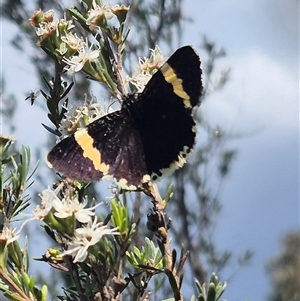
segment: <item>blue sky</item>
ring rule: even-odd
[[[194,1],[190,0],[186,2],[186,12],[194,18],[195,23],[187,26],[185,40],[187,44],[195,40],[195,34],[204,34],[228,51],[225,65],[232,68],[231,79],[226,88],[219,93],[213,94],[200,108],[210,121],[227,129],[233,133],[244,133],[244,138],[237,139],[235,144],[239,153],[230,176],[225,185],[221,196],[223,208],[216,231],[216,241],[220,248],[233,249],[236,256],[249,247],[254,251],[254,257],[251,265],[240,270],[229,283],[224,298],[228,300],[265,300],[269,289],[269,283],[265,270],[265,262],[277,253],[279,241],[287,231],[299,228],[299,5],[298,1],[262,1],[258,0],[246,1]],[[223,274],[225,278],[231,274],[233,270],[229,269]]]
[[[240,134],[244,137],[233,141],[232,145],[238,149],[238,156],[231,173],[223,188],[221,198],[223,207],[215,235],[215,240],[221,249],[233,250],[236,257],[249,247],[255,254],[251,265],[240,270],[229,283],[224,298],[229,301],[244,300],[265,301],[269,288],[269,280],[265,272],[265,261],[277,254],[280,239],[288,231],[299,228],[299,3],[295,0],[286,1],[278,0],[244,0],[213,0],[209,1],[187,0],[184,5],[186,14],[194,19],[194,23],[185,25],[183,44],[191,44],[199,49],[201,35],[205,35],[227,51],[227,56],[222,65],[232,69],[231,78],[225,89],[210,96],[200,108],[211,124],[220,125],[234,134]],[[30,107],[30,114],[23,114],[24,110],[29,110],[29,104],[23,100],[29,91],[38,88],[38,81],[32,76],[34,69],[21,54],[13,49],[7,44],[12,32],[16,30],[3,22],[2,67],[6,82],[6,91],[16,93],[19,106],[17,116],[23,123],[18,128],[18,144],[28,144],[32,137],[45,137],[45,133],[40,124],[46,120],[38,107]],[[231,275],[234,266],[223,273],[224,281]],[[45,138],[41,138],[41,144],[45,143]]]

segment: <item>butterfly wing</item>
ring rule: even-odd
[[[199,103],[202,90],[201,77],[200,61],[198,56],[191,47],[187,46],[177,50],[161,68],[152,77],[136,101],[129,98],[126,105],[128,110],[134,121],[141,138],[144,151],[147,169],[153,180],[163,175],[170,173],[176,169],[182,167],[186,160],[186,156],[192,149],[195,142],[196,130],[195,123],[192,117],[192,108]]]
[[[47,159],[56,170],[64,174],[65,176],[85,182],[95,181],[99,180],[105,176],[114,176],[116,180],[123,188],[134,189],[142,184],[143,177],[146,172],[145,161],[143,151],[138,133],[133,127],[130,117],[126,115],[126,112],[118,111],[105,116],[91,123],[87,127],[76,132],[72,135],[59,142],[48,154]]]
[[[111,125],[106,123],[106,131],[105,135],[100,135],[100,127],[98,123],[94,122],[87,127],[87,131],[90,136],[93,137],[94,142],[93,146],[101,155],[102,162],[109,165],[108,174],[113,176],[118,184],[123,188],[129,190],[134,190],[141,186],[145,182],[149,181],[150,177],[147,173],[145,161],[144,151],[139,133],[136,129],[132,119],[126,110],[121,110],[119,115],[115,123]]]

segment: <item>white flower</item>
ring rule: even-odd
[[[70,59],[64,58],[63,60],[68,66],[64,67],[69,75],[73,75],[75,72],[79,72],[84,66],[85,63],[89,61],[89,62],[93,61],[97,58],[98,58],[100,53],[100,49],[98,49],[92,50],[91,47],[88,47],[87,42],[84,46],[78,49],[78,55],[73,55]]]
[[[94,121],[107,114],[106,113],[105,111],[104,111],[99,103],[92,103],[87,107],[88,115],[88,122],[89,124]]]
[[[110,105],[107,107],[104,105],[101,106],[100,104],[96,102],[96,97],[95,99],[94,95],[90,101],[85,100],[86,105],[87,109],[88,123],[91,123],[96,120],[104,116],[113,112],[114,112],[114,110]]]
[[[59,131],[64,134],[68,135],[78,129],[82,128],[101,117],[106,115],[114,111],[110,105],[108,108],[99,104],[93,94],[91,99],[87,99],[87,95],[85,94],[84,104],[85,105],[71,108],[63,107],[66,111],[65,116],[62,120],[59,127]],[[81,121],[87,117],[87,124]]]
[[[7,245],[13,242],[19,238],[20,232],[21,231],[16,231],[16,228],[12,230],[12,229],[7,227],[5,225],[0,234],[0,241],[4,241],[5,243],[5,245]]]
[[[54,32],[56,32],[59,24],[59,19],[54,19],[53,21],[49,22],[44,22],[40,23],[38,28],[36,28],[36,32],[37,36],[41,36],[45,35],[47,36]]]
[[[78,49],[84,48],[86,47],[86,43],[81,36],[81,38],[79,38],[76,34],[76,33],[74,34],[70,32],[66,34],[67,35],[61,37],[61,40],[66,43],[69,47],[75,50],[80,50]]]
[[[76,229],[74,233],[74,238],[69,244],[69,248],[64,253],[64,255],[71,255],[74,257],[73,261],[74,263],[79,262],[83,262],[86,258],[88,254],[88,249],[96,244],[100,241],[103,236],[108,235],[118,235],[117,228],[110,229],[108,226],[101,223],[97,223],[97,218],[95,217],[94,221],[89,221],[87,225],[81,228]]]
[[[93,0],[92,5],[93,8],[88,11],[88,16],[86,22],[86,24],[93,27],[97,27],[99,24],[99,19],[101,24],[102,17],[103,18],[108,19],[112,19],[114,15],[111,9],[108,5],[103,5],[101,6],[97,5],[95,0]]]
[[[144,58],[144,60],[140,58],[139,61],[139,69],[143,71],[151,71],[159,69],[164,63],[165,61],[165,59],[160,50],[158,46],[156,46],[155,49],[150,49],[151,54],[150,57],[151,58]]]
[[[68,135],[73,132],[79,127],[81,127],[79,123],[80,123],[80,120],[84,117],[86,109],[82,106],[81,106],[70,108],[64,107],[65,110],[66,108],[66,112],[63,119],[62,120],[59,127],[59,131],[64,134]]]
[[[146,85],[152,76],[149,72],[140,72],[133,78],[129,78],[128,81],[130,81],[131,84],[135,86],[136,90],[136,92],[141,93],[144,89]]]
[[[64,18],[60,19],[59,22],[59,27],[63,28],[64,32],[67,32],[74,28],[75,28],[75,26],[72,19],[68,20],[66,18],[66,14],[64,14]]]
[[[87,223],[91,221],[91,217],[95,215],[94,209],[103,203],[100,203],[95,206],[89,208],[85,208],[88,203],[87,197],[85,197],[82,203],[79,202],[77,194],[71,195],[66,190],[64,193],[64,198],[61,200],[57,195],[63,186],[62,182],[54,191],[48,188],[43,191],[39,196],[42,198],[41,205],[36,206],[34,213],[36,219],[43,220],[47,216],[49,212],[53,209],[53,214],[57,217],[63,219],[67,218],[74,215],[77,221],[83,223]]]
[[[55,32],[58,37],[59,35],[59,27],[64,29],[64,31],[68,31],[75,27],[72,20],[68,20],[67,21],[66,16],[62,19],[55,19],[54,16],[54,10],[50,10],[44,13],[42,10],[36,11],[33,15],[29,20],[32,26],[36,27],[36,32],[37,36],[48,36]]]
[[[112,13],[117,16],[122,14],[126,16],[128,11],[129,11],[130,7],[131,6],[127,6],[123,4],[122,5],[116,4],[118,5],[115,5],[110,8]],[[125,18],[124,19],[125,21]]]
[[[34,210],[34,214],[35,218],[39,220],[43,220],[48,214],[52,208],[53,206],[53,202],[58,200],[59,202],[59,198],[57,196],[58,192],[61,190],[62,186],[62,184],[60,184],[54,191],[49,188],[46,189],[39,194],[42,200],[41,201],[41,205],[37,205]]]
[[[136,87],[137,92],[142,92],[145,86],[148,82],[154,73],[164,64],[165,60],[158,46],[156,46],[155,49],[150,49],[151,53],[150,58],[139,59],[139,65],[136,71],[136,75],[132,78],[127,79],[130,83]]]
[[[36,11],[35,11],[31,17],[30,19],[29,17],[29,22],[33,27],[38,28],[41,23],[43,23],[52,22],[54,18],[54,11],[55,10],[51,9],[46,12],[44,12],[40,9]]]
[[[74,215],[77,220],[82,223],[87,223],[91,221],[91,217],[95,215],[94,209],[98,206],[102,204],[100,203],[94,207],[86,208],[85,208],[88,202],[88,198],[84,198],[84,202],[80,203],[76,194],[72,198],[68,198],[68,197],[61,200],[57,199],[53,201],[53,208],[57,211],[53,214],[59,218],[64,219]]]

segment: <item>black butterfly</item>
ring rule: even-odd
[[[57,171],[62,172],[65,176],[85,182],[96,181],[108,176],[113,176],[116,181],[123,189],[134,190],[169,173],[183,166],[186,161],[186,157],[191,151],[195,143],[196,129],[195,123],[192,117],[192,109],[199,104],[202,91],[200,60],[198,56],[190,46],[186,46],[177,50],[149,80],[142,93],[131,94],[125,97],[120,110],[102,117],[58,143],[48,154],[47,159]]]

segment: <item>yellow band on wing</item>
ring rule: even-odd
[[[174,70],[168,63],[164,63],[160,70],[162,73],[165,79],[168,83],[172,84],[173,88],[173,92],[178,96],[183,99],[183,100],[185,107],[189,108],[191,107],[190,98],[188,94],[185,91],[182,84],[182,79],[179,78],[176,74]]]
[[[86,129],[83,129],[76,132],[75,131],[74,137],[76,141],[83,151],[83,156],[86,158],[90,159],[93,163],[95,169],[101,172],[105,175],[107,174],[110,166],[102,162],[101,161],[101,154],[93,145],[94,140],[93,139],[88,133]]]

